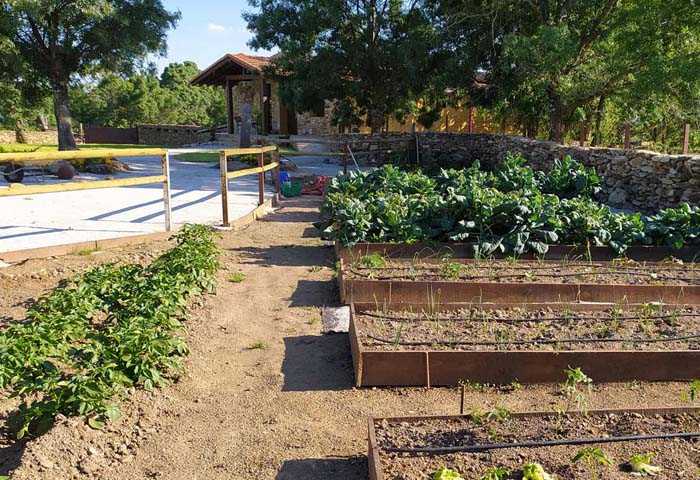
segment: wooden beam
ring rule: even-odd
[[[249,81],[257,80],[261,76],[253,74],[249,75],[243,75],[238,74],[234,75],[226,75],[224,78],[228,81],[234,82]]]
[[[241,148],[225,149],[223,151],[227,156],[238,155],[247,155],[270,152],[275,150],[278,148],[274,145],[269,145],[271,146]]]
[[[222,225],[226,227],[230,226],[228,206],[228,189],[227,166],[227,156],[223,150],[220,154],[220,180],[221,184],[222,204]]]
[[[682,153],[684,154],[688,154],[689,152],[690,134],[690,123],[686,123],[684,124],[683,133],[683,138]]]
[[[165,230],[169,232],[172,231],[172,216],[171,199],[169,155],[167,151],[162,157],[161,162],[162,166],[163,188],[164,216]]]
[[[226,78],[225,87],[226,102],[227,120],[227,130],[229,134],[234,134],[234,117],[233,94],[232,90],[233,86],[233,82]]]
[[[0,163],[12,162],[38,164],[49,164],[59,160],[67,160],[105,158],[133,157],[140,156],[163,156],[168,150],[155,148],[145,149],[93,149],[66,151],[34,152],[22,153],[0,153]]]
[[[262,173],[276,168],[280,165],[278,164],[280,163],[274,162],[261,167],[256,167],[238,170],[233,171],[226,174],[227,179],[232,179],[250,175]]]
[[[131,178],[108,180],[101,180],[61,183],[46,185],[32,185],[10,184],[10,188],[0,189],[0,197],[7,196],[32,195],[37,194],[96,189],[125,187],[152,184],[165,182],[165,175],[159,175],[157,176],[146,176]]]

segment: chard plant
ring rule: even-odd
[[[578,409],[586,413],[588,405],[588,398],[592,390],[593,381],[589,376],[584,373],[580,367],[575,368],[569,367],[565,371],[565,380],[561,386],[561,391],[567,401],[566,411],[569,411],[571,406],[575,404]]]

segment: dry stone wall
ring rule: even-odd
[[[418,137],[422,162],[432,162],[445,167],[466,167],[476,160],[490,169],[503,159],[508,152],[519,153],[526,157],[535,169],[548,170],[556,159],[569,155],[584,164],[593,167],[603,177],[604,185],[600,200],[614,207],[627,208],[649,212],[687,202],[693,205],[700,205],[700,155],[672,155],[640,150],[627,150],[612,148],[594,148],[562,145],[556,143],[515,136],[488,134],[421,133]],[[385,142],[389,139],[415,139],[412,135],[391,134],[375,138],[378,143]],[[345,135],[340,138],[344,141],[356,142],[361,140],[362,135]],[[364,136],[366,142],[370,137]]]
[[[178,147],[208,141],[210,134],[206,133],[196,133],[203,127],[184,125],[137,125],[138,133],[138,142],[142,145],[151,145],[173,147]]]
[[[57,132],[54,130],[50,130],[46,131],[25,131],[24,133],[28,143],[31,144],[57,144]],[[16,134],[14,130],[0,130],[0,143],[16,143]]]

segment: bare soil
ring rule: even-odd
[[[349,278],[363,278],[381,280],[437,281],[453,281],[515,283],[595,284],[656,285],[689,286],[700,285],[700,269],[697,264],[672,262],[647,263],[628,261],[586,263],[567,261],[488,260],[474,261],[462,260],[458,262],[449,259],[439,263],[408,259],[397,259],[385,260],[381,266],[368,264],[369,259],[365,257],[348,268]]]
[[[354,316],[358,337],[363,346],[373,350],[551,350],[597,350],[606,349],[629,350],[700,350],[700,307],[668,307],[646,305],[628,310],[618,309],[565,311],[546,308],[528,312],[520,308],[492,310],[470,309],[429,315],[409,312],[358,312]]]
[[[488,418],[486,412],[457,418],[407,421],[375,421],[375,430],[382,466],[389,479],[425,479],[427,475],[443,466],[458,471],[467,479],[478,478],[491,467],[504,467],[512,472],[507,479],[521,479],[523,465],[532,462],[540,463],[547,472],[562,480],[599,478],[612,479],[632,478],[628,462],[632,455],[652,453],[653,457],[651,463],[662,468],[659,478],[670,479],[696,478],[700,470],[700,452],[697,439],[676,439],[629,441],[617,443],[592,443],[584,445],[568,445],[529,447],[515,447],[471,453],[396,453],[390,449],[413,449],[487,445],[558,440],[585,439],[682,433],[698,433],[700,429],[700,414],[641,415],[637,413],[599,414],[591,412],[587,415],[551,414],[538,417],[526,417]],[[600,448],[612,463],[609,467],[584,461],[574,462],[573,458],[581,448]]]
[[[374,416],[457,414],[460,399],[456,389],[432,388],[354,389],[348,335],[320,335],[320,307],[338,304],[333,250],[318,239],[311,222],[318,220],[318,198],[303,198],[285,203],[278,211],[242,230],[221,234],[222,268],[216,293],[197,300],[190,308],[187,337],[192,352],[186,362],[186,374],[170,387],[151,392],[137,391],[120,400],[124,416],[102,430],[91,430],[81,418],[59,419],[53,429],[41,437],[17,442],[6,423],[17,405],[13,399],[0,398],[0,475],[11,474],[12,480],[41,479],[247,479],[307,480],[327,478],[355,480],[367,478],[367,417]],[[115,261],[148,262],[170,246],[166,241],[142,246],[28,262],[0,270],[0,317],[6,322],[22,320],[28,304],[66,279],[96,264]],[[682,402],[689,385],[677,383],[594,385],[589,408],[610,408],[675,405]],[[543,385],[504,390],[476,385],[466,393],[466,405],[487,410],[499,404],[513,411],[554,408],[561,400],[557,386]],[[228,281],[231,274],[241,271],[246,277],[240,284]]]

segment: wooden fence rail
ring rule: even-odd
[[[7,188],[0,190],[0,197],[49,193],[134,186],[163,183],[163,196],[165,223],[166,231],[172,231],[172,219],[170,181],[170,170],[168,149],[118,149],[110,150],[102,149],[67,151],[19,153],[6,153],[0,154],[0,163],[47,165],[62,160],[88,159],[145,156],[161,156],[161,175],[105,180],[69,182],[45,185],[25,185],[13,183]]]
[[[258,147],[227,149],[219,151],[220,159],[220,174],[222,205],[222,222],[223,226],[230,226],[228,206],[228,181],[240,177],[256,174],[258,175],[258,181],[259,205],[264,204],[264,188],[265,172],[273,170],[275,186],[275,201],[279,200],[280,188],[279,174],[280,172],[279,151],[277,146],[264,146]],[[252,155],[254,154],[258,156],[258,166],[250,168],[228,172],[227,163],[227,157],[235,155]],[[271,162],[265,165],[265,154],[271,154]]]

